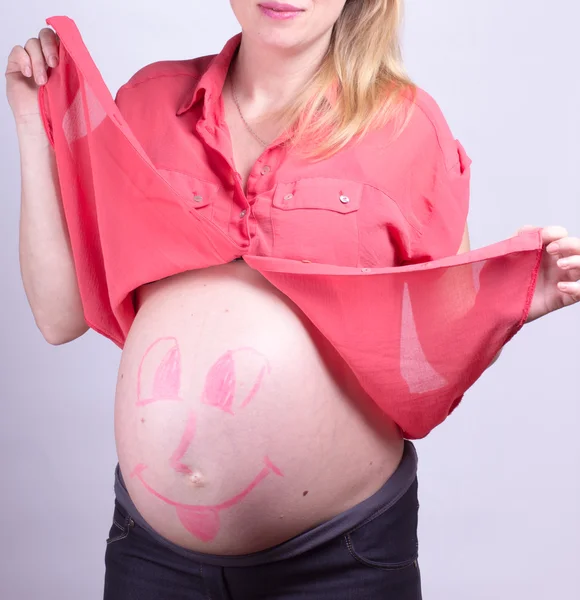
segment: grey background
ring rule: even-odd
[[[421,560],[426,600],[543,600],[579,598],[576,569],[580,555],[580,526],[579,357],[580,307],[566,309],[525,327],[506,349],[500,361],[472,388],[459,411],[419,446],[421,461]],[[4,599],[95,600],[101,597],[104,544],[112,513],[112,480],[115,457],[113,434],[113,398],[119,350],[92,332],[70,345],[54,348],[45,343],[35,328],[19,278],[17,243],[20,187],[18,150],[12,117],[3,93],[0,97],[0,164],[2,215],[0,220],[1,330],[0,505],[0,597]],[[573,0],[489,0],[485,2],[410,0],[406,8],[405,59],[412,77],[436,98],[474,162],[470,225],[473,248],[510,236],[521,224],[562,224],[580,235],[580,194],[578,190],[580,89],[577,68],[580,44],[577,32],[580,10]],[[0,9],[2,65],[12,46],[37,34],[47,16],[63,14],[73,17],[112,92],[141,66],[159,59],[186,58],[216,52],[238,28],[227,1],[115,1],[31,0],[19,3],[2,0]]]

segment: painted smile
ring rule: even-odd
[[[271,473],[281,476],[284,476],[280,469],[273,464],[268,457],[264,457],[264,468],[243,491],[226,501],[219,504],[206,506],[202,505],[189,505],[173,501],[159,493],[144,480],[143,473],[148,466],[141,464],[137,465],[130,476],[138,478],[147,491],[167,504],[175,507],[179,519],[188,532],[204,542],[212,541],[218,534],[220,525],[219,512],[231,507],[240,502],[262,481]]]

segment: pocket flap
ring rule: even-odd
[[[350,213],[359,209],[362,195],[363,183],[340,179],[326,178],[309,178],[287,183],[278,183],[275,190],[273,201],[273,206],[283,210],[310,209],[328,210],[340,213]]]

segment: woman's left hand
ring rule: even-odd
[[[541,232],[544,249],[536,287],[527,321],[528,323],[558,309],[580,302],[580,242],[580,238],[568,236],[568,232],[561,226],[544,227]],[[522,231],[530,228],[524,227]]]

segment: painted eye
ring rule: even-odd
[[[235,369],[234,352],[254,354],[258,358],[257,373],[253,384],[247,396],[240,402],[239,407],[243,408],[250,402],[260,388],[265,374],[270,372],[270,366],[266,358],[260,353],[250,348],[241,348],[235,351],[229,351],[223,354],[214,364],[209,371],[206,380],[202,401],[206,404],[213,406],[231,414],[235,414],[234,407],[237,386]],[[252,368],[256,372],[256,364]]]
[[[140,363],[137,380],[137,406],[144,406],[159,401],[181,401],[180,393],[181,381],[181,354],[176,337],[159,338],[146,351]],[[144,373],[153,374],[147,378]]]

